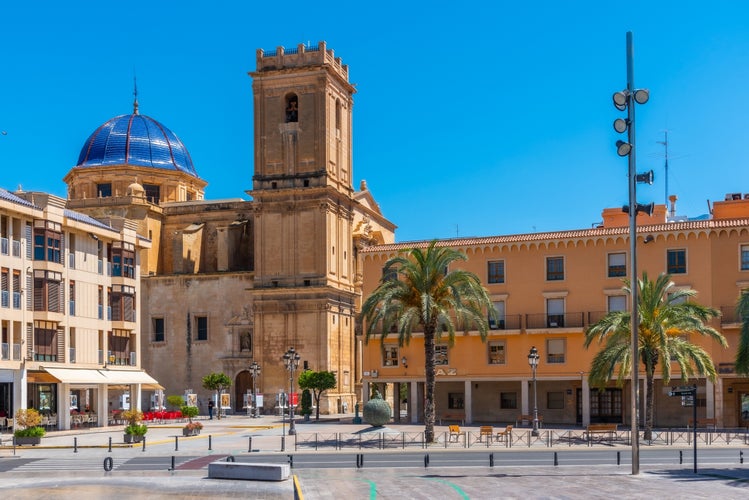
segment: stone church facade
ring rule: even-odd
[[[232,379],[231,406],[234,412],[244,411],[245,399],[253,384],[248,367],[255,360],[262,368],[255,388],[263,397],[264,412],[274,411],[277,394],[289,391],[289,374],[281,359],[291,346],[301,355],[300,369],[335,371],[338,386],[326,393],[320,411],[335,412],[360,400],[361,345],[356,333],[356,315],[361,302],[362,273],[359,250],[367,245],[393,243],[395,226],[385,219],[363,180],[358,191],[352,187],[352,116],[354,88],[348,80],[348,69],[322,41],[315,48],[302,45],[288,51],[281,47],[269,53],[258,49],[256,70],[250,73],[254,99],[254,170],[249,201],[239,199],[205,200],[206,181],[199,176],[182,142],[163,125],[139,113],[136,99],[133,114],[114,118],[95,131],[84,146],[78,164],[67,175],[69,207],[97,218],[120,216],[134,221],[139,235],[151,241],[150,248],[141,251],[141,292],[142,358],[144,368],[165,387],[165,394],[197,393],[203,411],[212,393],[202,388],[201,378],[211,372],[223,372]]]

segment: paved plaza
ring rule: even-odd
[[[658,497],[743,499],[749,497],[749,464],[720,464],[700,463],[699,474],[694,474],[691,459],[674,466],[641,466],[639,475],[633,477],[630,464],[566,465],[553,466],[548,460],[532,466],[506,466],[441,467],[407,466],[357,469],[353,461],[349,467],[319,468],[300,467],[292,469],[293,479],[281,482],[241,481],[207,479],[207,463],[232,455],[239,461],[250,461],[253,454],[262,459],[268,454],[324,456],[315,450],[293,451],[293,438],[286,435],[285,452],[281,452],[281,434],[289,429],[276,417],[249,418],[244,416],[230,416],[221,420],[202,420],[205,426],[200,437],[181,438],[182,423],[150,424],[145,447],[123,445],[122,426],[50,432],[39,447],[13,448],[7,444],[11,435],[3,433],[0,451],[0,494],[5,498],[39,498],[47,494],[58,498],[131,498],[135,495],[146,495],[150,498],[294,498],[295,480],[303,499],[402,499],[437,498],[446,499],[539,498],[645,498]],[[300,436],[314,432],[327,435],[364,431],[368,426],[352,424],[349,415],[339,419],[327,419],[318,423],[297,423],[296,428]],[[418,433],[424,428],[419,425],[389,425],[388,430]],[[732,454],[748,453],[749,447],[739,443],[730,447]],[[504,456],[523,451],[519,448],[496,450]],[[103,465],[106,458],[112,458],[112,471],[105,471]],[[433,454],[441,452],[435,448],[428,451]],[[448,428],[437,427],[438,434]],[[362,453],[380,453],[376,449]]]

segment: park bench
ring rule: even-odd
[[[586,439],[590,442],[594,435],[607,435],[610,441],[615,437],[618,428],[618,424],[614,423],[594,423],[587,426],[585,433]]]
[[[717,427],[717,419],[713,418],[698,418],[696,428],[703,427],[707,428],[712,427],[714,431]],[[687,428],[694,427],[694,419],[689,419]]]
[[[516,427],[522,426],[523,422],[528,422],[528,425],[532,425],[534,419],[533,415],[528,415],[524,414],[518,416],[515,422]],[[543,427],[543,416],[539,414],[538,418],[539,428]]]
[[[496,435],[496,440],[499,442],[505,441],[507,438],[511,438],[513,426],[511,425],[507,425],[505,429],[501,431],[498,431]]]
[[[465,434],[465,432],[461,431],[460,426],[458,425],[449,425],[449,441],[452,442],[458,442],[460,436]]]

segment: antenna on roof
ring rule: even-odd
[[[669,200],[668,181],[668,157],[669,159],[668,150],[668,130],[664,130],[664,141],[657,141],[658,144],[664,145],[665,151],[665,170],[664,174],[665,184],[665,203],[667,207]]]
[[[137,95],[138,91],[137,90],[137,78],[134,70],[134,89],[133,93],[134,97],[133,110],[133,114],[137,115],[139,114],[138,109],[139,103],[138,105]]]

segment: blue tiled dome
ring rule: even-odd
[[[198,177],[190,156],[184,145],[174,133],[157,121],[149,117],[135,113],[128,115],[122,115],[111,119],[96,129],[87,140],[81,150],[76,167],[93,167],[117,165],[129,165],[179,171]]]

